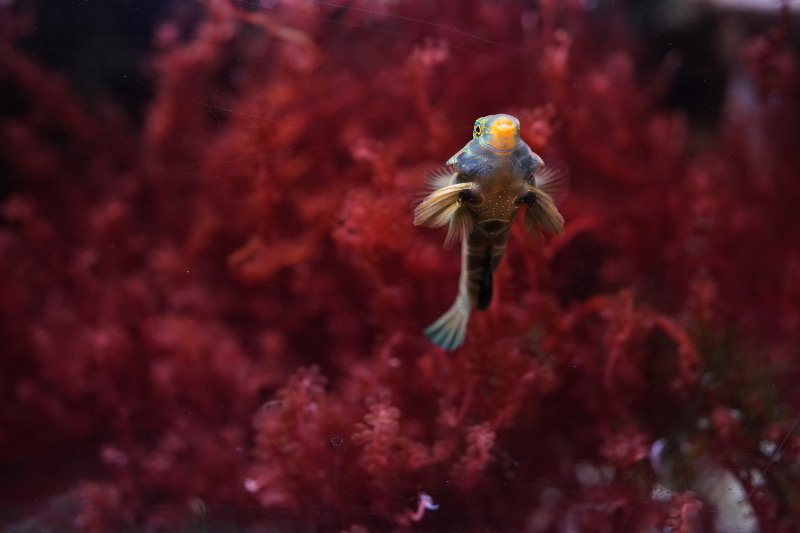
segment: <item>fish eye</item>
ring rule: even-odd
[[[474,128],[474,132],[476,136],[480,136],[481,135],[483,131],[483,127],[479,124],[475,124]]]

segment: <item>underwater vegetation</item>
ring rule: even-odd
[[[714,134],[698,134],[682,110],[660,106],[675,71],[672,55],[647,74],[638,68],[642,48],[619,13],[574,2],[281,1],[261,2],[176,2],[157,25],[143,68],[153,85],[139,125],[113,99],[81,99],[67,75],[38,61],[20,44],[35,27],[35,9],[0,3],[0,87],[6,97],[0,129],[0,165],[5,181],[0,216],[0,521],[8,531],[388,531],[796,531],[800,518],[800,228],[800,144],[798,58],[792,46],[788,11],[771,30],[747,36],[735,52]],[[565,234],[536,240],[517,223],[495,280],[492,307],[472,318],[464,345],[452,354],[433,345],[422,332],[454,299],[459,252],[441,249],[444,232],[414,227],[413,213],[428,172],[468,141],[475,117],[507,112],[519,118],[522,138],[536,153],[569,169],[570,190],[562,205]]]

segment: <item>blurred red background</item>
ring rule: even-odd
[[[315,2],[299,0],[257,4],[210,0],[169,4],[146,44],[122,41],[146,51],[127,90],[90,92],[79,68],[61,72],[32,47],[41,13],[23,3],[1,7],[0,88],[7,99],[0,127],[4,193],[0,231],[0,499],[0,520],[13,530],[155,530],[240,528],[247,531],[378,531],[409,528],[448,531],[723,531],[727,519],[763,531],[792,531],[800,517],[799,369],[800,251],[797,57],[789,13],[774,16],[765,29],[726,43],[727,59],[702,71],[681,70],[692,50],[664,54],[635,35],[623,9],[570,2]],[[488,312],[475,315],[464,348],[450,355],[431,345],[421,330],[449,306],[456,291],[459,252],[440,248],[444,233],[412,227],[412,206],[425,190],[425,174],[467,142],[474,118],[499,111],[516,115],[533,150],[570,169],[571,191],[564,204],[566,235],[541,242],[515,230],[497,280],[499,296]],[[721,82],[717,101],[700,100],[690,86]],[[440,509],[414,516],[420,493],[430,494]]]

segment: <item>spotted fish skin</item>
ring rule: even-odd
[[[563,219],[557,210],[551,194],[563,189],[563,177],[545,172],[544,162],[519,136],[519,121],[510,115],[492,115],[477,119],[472,140],[446,162],[450,178],[444,180],[442,172],[436,175],[438,187],[416,208],[415,224],[435,227],[449,222],[448,241],[457,238],[462,239],[462,258],[458,294],[451,308],[424,331],[437,346],[453,351],[463,344],[472,309],[487,310],[492,300],[494,274],[503,258],[511,226],[519,210],[526,207],[526,226],[532,231],[546,230],[555,233],[563,232]]]

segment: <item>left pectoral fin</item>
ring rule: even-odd
[[[567,169],[563,164],[557,163],[552,163],[546,166],[541,165],[534,174],[532,185],[549,195],[557,203],[561,201],[566,194],[569,184],[569,179]]]
[[[529,186],[528,191],[521,199],[521,203],[526,204],[525,224],[527,229],[531,232],[539,233],[543,231],[553,234],[561,234],[564,230],[564,220],[562,216],[559,212],[552,197],[547,193],[537,187]]]

